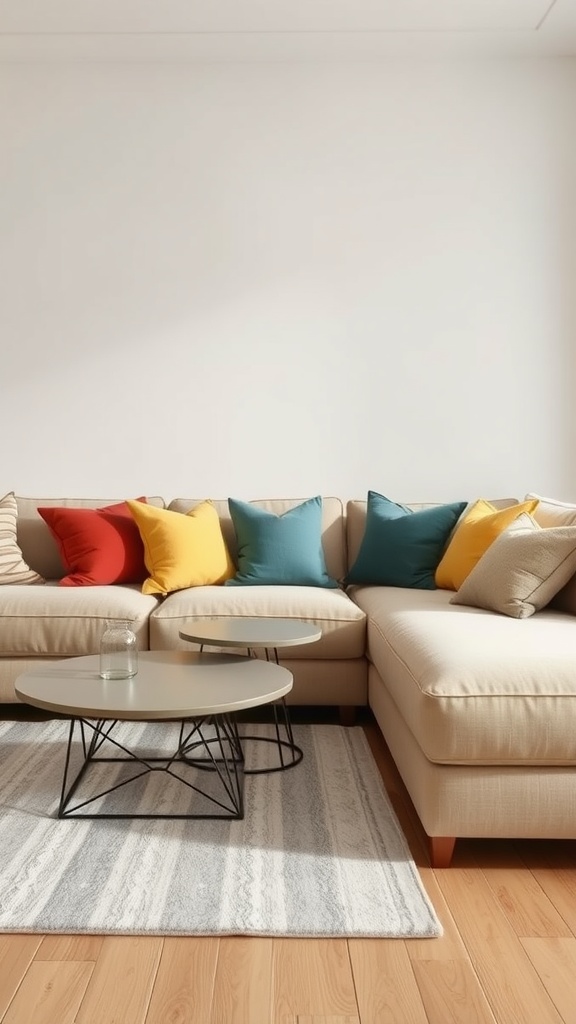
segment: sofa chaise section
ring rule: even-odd
[[[450,603],[451,592],[359,587],[353,595],[368,617],[369,701],[429,839],[434,864],[449,863],[456,837],[576,838],[576,673],[576,624],[571,617],[550,609],[523,621]]]

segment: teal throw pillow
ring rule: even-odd
[[[229,497],[228,504],[236,535],[238,552],[238,571],[234,577],[226,581],[225,586],[244,585],[297,585],[335,588],[339,584],[327,574],[322,544],[322,497],[314,497],[280,515],[266,511],[253,505]]]
[[[395,503],[374,491],[369,491],[365,532],[358,555],[345,580],[345,584],[358,584],[381,585],[420,589],[436,589],[434,577],[436,568],[441,559],[450,534],[468,503],[459,502],[413,511]]]

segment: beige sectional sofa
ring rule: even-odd
[[[57,581],[64,571],[48,529],[35,510],[39,504],[65,505],[63,499],[18,499],[18,539],[27,564],[52,581],[44,586],[0,587],[0,701],[15,701],[14,679],[32,663],[96,651],[106,617],[132,618],[141,649],[191,648],[177,636],[181,628],[195,618],[225,615],[299,617],[322,627],[321,642],[292,649],[285,663],[295,675],[291,703],[303,705],[370,706],[383,733],[429,839],[432,864],[448,866],[456,837],[525,837],[576,838],[576,617],[549,607],[525,620],[450,603],[451,591],[356,585],[345,589],[273,586],[231,587],[198,587],[161,597],[141,595],[139,586],[58,588]],[[323,498],[323,542],[327,571],[341,581],[357,554],[364,531],[366,502]],[[234,533],[226,501],[216,501],[223,531],[234,556]],[[271,500],[256,503],[277,515],[298,504],[298,500]],[[174,499],[167,507],[184,513],[203,499]],[[111,502],[67,499],[69,505],[97,507]]]

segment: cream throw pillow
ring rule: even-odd
[[[529,514],[523,512],[490,546],[470,573],[458,591],[451,599],[451,603],[468,605],[498,612],[516,618],[525,618],[544,608],[576,570],[576,526],[541,528]]]
[[[555,499],[545,497],[532,493],[528,493],[525,498],[525,501],[537,499],[538,504],[532,515],[538,525],[546,528],[558,526],[569,526],[576,525],[576,504],[561,502]]]
[[[14,492],[9,492],[0,501],[0,585],[13,584],[44,584],[44,579],[27,565],[23,558],[21,550],[17,542],[17,504]]]
[[[576,504],[563,502],[553,498],[545,497],[531,493],[526,495],[526,500],[537,498],[539,503],[536,509],[532,514],[534,519],[540,526],[548,528],[555,526],[569,526],[576,525]],[[552,603],[553,608],[563,611],[569,614],[576,615],[576,577],[572,576],[566,584],[554,597]]]

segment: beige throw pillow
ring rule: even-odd
[[[525,618],[544,608],[576,570],[576,526],[541,528],[529,514],[523,512],[490,546],[470,573],[458,591],[451,599],[451,603],[468,605],[498,612],[516,618]]]
[[[547,528],[551,527],[576,525],[576,504],[572,504],[559,501],[555,499],[545,497],[532,493],[526,495],[526,500],[538,499],[538,504],[532,515],[535,521],[539,526]]]
[[[564,502],[555,499],[533,494],[528,494],[525,499],[538,498],[539,503],[536,510],[532,514],[536,522],[542,527],[567,526],[576,525],[576,504]],[[572,576],[568,581],[554,597],[552,601],[552,607],[576,616],[576,577]]]
[[[9,492],[0,501],[0,585],[11,584],[40,584],[46,582],[40,575],[28,567],[22,556],[20,548],[17,542],[17,505],[14,492]]]

